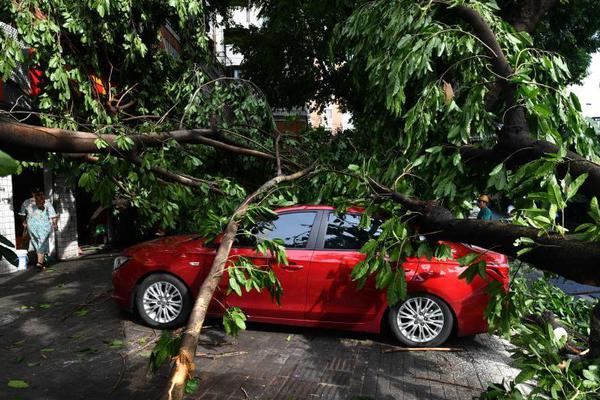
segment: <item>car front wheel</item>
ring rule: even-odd
[[[403,302],[392,308],[389,313],[389,320],[392,331],[400,342],[406,346],[415,347],[430,347],[437,346],[445,342],[450,335],[453,327],[454,321],[453,315],[446,303],[437,297],[426,294],[416,294],[409,297]]]
[[[167,329],[182,326],[188,317],[192,303],[188,289],[180,280],[170,275],[160,273],[151,275],[143,280],[138,289],[136,295],[136,304],[139,315],[148,325],[154,328]]]

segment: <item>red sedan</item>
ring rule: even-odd
[[[404,264],[409,295],[405,301],[394,307],[388,307],[385,292],[376,289],[374,279],[370,278],[362,289],[358,291],[351,277],[352,268],[366,256],[358,251],[371,235],[359,226],[360,210],[350,210],[341,216],[328,206],[296,206],[277,210],[278,218],[262,223],[255,231],[264,237],[284,240],[289,265],[275,264],[275,260],[256,252],[253,244],[238,240],[230,255],[251,258],[256,265],[271,265],[283,287],[281,305],[277,305],[266,290],[244,293],[241,297],[233,293],[226,295],[228,276],[224,277],[209,309],[209,316],[222,316],[223,304],[243,308],[250,321],[303,326],[331,328],[379,333],[385,318],[399,341],[408,346],[435,346],[444,342],[453,331],[459,336],[484,332],[488,329],[483,314],[489,299],[484,290],[488,282],[478,277],[470,283],[458,277],[464,268],[455,260],[469,253],[480,252],[487,263],[488,276],[508,285],[508,265],[506,256],[467,245],[450,243],[454,259],[447,260],[409,258]],[[198,236],[189,235],[162,238],[128,248],[114,260],[113,280],[114,288],[113,298],[125,309],[137,312],[148,325],[159,328],[171,328],[185,323],[195,298],[215,256],[216,248]]]

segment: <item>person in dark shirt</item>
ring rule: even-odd
[[[492,220],[492,212],[489,208],[488,205],[490,201],[490,199],[488,195],[482,194],[479,198],[477,202],[478,208],[479,206],[480,210],[477,216],[477,219],[486,220]]]

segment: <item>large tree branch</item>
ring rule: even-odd
[[[556,0],[517,0],[503,9],[504,19],[514,27],[517,32],[525,32],[532,33],[542,17],[556,4]],[[486,95],[485,100],[485,109],[491,112],[497,103],[503,91],[501,79],[497,79]]]
[[[564,277],[581,283],[600,286],[600,276],[598,264],[600,257],[600,243],[581,241],[555,234],[545,234],[537,229],[495,221],[489,221],[465,219],[456,219],[449,210],[434,201],[426,201],[415,199],[394,191],[370,179],[371,186],[378,195],[389,197],[417,215],[415,221],[421,232],[436,232],[428,235],[429,239],[463,242],[484,247],[514,257],[518,256],[517,252],[525,247],[513,245],[516,240],[523,237],[533,238],[537,245],[530,251],[518,257],[519,259],[532,264],[538,268],[558,274]]]
[[[528,129],[524,111],[522,107],[515,104],[516,98],[517,86],[513,83],[509,83],[509,79],[514,72],[498,42],[495,34],[489,25],[477,11],[465,5],[460,5],[450,9],[460,18],[470,25],[474,33],[481,41],[484,45],[489,57],[491,58],[492,70],[499,78],[499,82],[507,110],[504,117],[505,130],[518,132],[520,134],[528,135]]]
[[[539,158],[547,154],[554,154],[559,151],[559,147],[549,142],[533,138],[530,134],[523,107],[516,104],[516,97],[517,85],[508,81],[513,71],[502,50],[492,29],[478,12],[468,6],[460,5],[450,9],[460,18],[470,25],[476,36],[484,43],[487,53],[492,59],[492,71],[500,77],[502,90],[504,96],[506,109],[503,128],[498,132],[498,144],[494,149],[503,158],[519,152],[518,157],[514,157],[511,161],[516,166]],[[569,150],[566,157],[567,161],[559,167],[559,173],[564,174],[567,170],[574,176],[579,176],[585,173],[589,175],[581,191],[591,197],[600,197],[600,165],[593,163],[576,153]],[[523,10],[531,8],[538,19],[554,4],[555,0],[527,0]],[[537,4],[544,9],[533,10]]]
[[[171,171],[154,165],[150,167],[150,171],[155,175],[171,183],[178,183],[182,185],[194,188],[200,188],[205,187],[214,192],[223,195],[226,193],[218,188],[218,185],[213,182],[208,181],[177,172]],[[139,166],[142,166],[142,159],[135,153],[130,153],[127,158],[133,163]]]
[[[164,168],[153,165],[149,169],[162,183],[175,183],[194,188],[199,188],[206,187],[211,191],[223,195],[225,194],[218,186],[215,182],[213,182],[197,178],[175,171],[168,170]],[[97,164],[100,162],[100,158],[89,154],[75,153],[63,153],[62,156],[68,159],[89,164]],[[142,166],[142,159],[135,153],[122,153],[123,158],[138,166]]]
[[[243,201],[236,210],[228,224],[222,237],[211,267],[201,287],[182,338],[180,349],[173,368],[164,398],[170,400],[181,400],[184,396],[186,382],[193,374],[195,368],[194,359],[199,337],[206,315],[211,300],[217,287],[223,276],[233,242],[238,229],[239,221],[247,211],[249,206],[260,196],[265,195],[272,188],[283,182],[290,181],[301,178],[311,172],[312,167],[305,169],[289,175],[279,175],[269,180]]]
[[[0,143],[5,146],[61,153],[91,153],[118,152],[119,147],[117,143],[118,136],[113,134],[98,134],[87,132],[73,131],[55,128],[49,128],[5,121],[0,121]],[[141,134],[127,135],[134,142],[134,149],[141,149],[149,147],[160,147],[170,140],[174,140],[181,144],[201,144],[243,155],[267,159],[275,159],[274,155],[253,149],[241,144],[233,145],[231,140],[227,143],[219,141],[215,130],[209,129],[188,129],[152,134]],[[108,146],[101,149],[96,145],[99,138],[105,141]]]

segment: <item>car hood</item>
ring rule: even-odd
[[[182,252],[192,247],[202,247],[206,240],[197,235],[178,235],[176,236],[171,236],[159,238],[145,242],[129,247],[123,251],[123,255],[133,256],[139,253],[146,253],[150,252],[154,253],[175,252]]]

